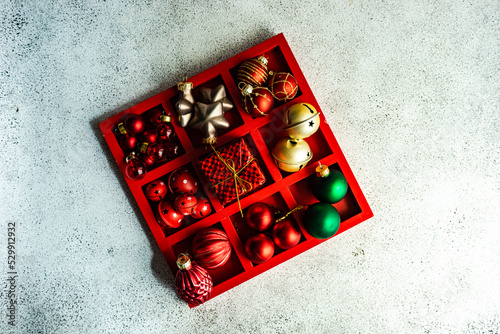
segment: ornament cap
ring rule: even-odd
[[[160,121],[163,122],[170,122],[172,121],[172,117],[169,115],[161,115],[160,117]]]
[[[150,145],[146,142],[145,142],[141,144],[140,147],[140,152],[145,153],[146,153],[148,145]]]
[[[249,96],[253,91],[253,87],[249,84],[245,84],[241,90],[242,95],[245,96]]]
[[[126,163],[128,164],[131,160],[138,159],[137,154],[134,152],[130,152],[128,156],[125,159]]]
[[[191,90],[193,88],[193,84],[192,82],[188,82],[185,81],[177,83],[177,87],[178,91],[180,91]]]
[[[330,171],[327,165],[321,165],[321,164],[317,167],[316,168],[316,176],[319,177],[327,177],[330,173]]]
[[[268,60],[265,55],[262,55],[258,57],[257,60],[264,65],[267,66],[268,62]]]
[[[123,122],[119,122],[121,123],[118,123],[117,128],[119,132],[119,133],[123,134],[127,134],[127,130],[126,130]]]
[[[211,145],[215,145],[217,142],[217,136],[213,135],[208,136],[210,137],[204,138],[203,137],[202,143],[204,144]]]
[[[192,265],[191,259],[190,259],[189,255],[185,253],[181,253],[178,257],[176,263],[179,269],[182,270],[187,270],[191,269]]]

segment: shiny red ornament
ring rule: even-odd
[[[166,150],[166,154],[168,158],[169,159],[173,159],[178,156],[180,152],[179,147],[176,143],[172,142],[164,142],[163,144]]]
[[[266,262],[271,259],[274,254],[274,244],[271,238],[264,234],[260,233],[256,235],[251,237],[247,241],[245,245],[245,251],[249,259],[254,263],[260,264]]]
[[[141,143],[146,143],[150,144],[155,142],[158,140],[158,136],[155,128],[148,128],[140,135],[141,141]]]
[[[268,84],[269,88],[276,100],[285,102],[290,100],[294,98],[298,91],[298,84],[295,78],[292,74],[283,72],[279,72],[277,73],[273,73],[270,80]]]
[[[243,97],[242,101],[243,107],[247,113],[254,117],[254,118],[266,116],[270,113],[274,106],[274,98],[270,90],[264,87],[258,87],[254,88],[250,85],[246,85],[242,90]]]
[[[125,168],[125,173],[126,177],[130,179],[135,181],[140,180],[146,175],[147,171],[147,169],[145,163],[139,160],[135,154],[130,154],[132,155],[127,156],[126,161],[127,164]]]
[[[163,199],[167,195],[168,191],[166,184],[161,180],[156,180],[147,184],[144,191],[146,197],[151,200],[154,201],[159,201]]]
[[[161,121],[157,126],[156,129],[158,136],[161,141],[172,141],[175,136],[175,132],[174,127],[171,122],[171,116],[167,115],[163,115],[160,117]]]
[[[193,195],[186,193],[182,193],[177,196],[174,201],[174,207],[180,214],[187,215],[191,215],[194,211],[197,205],[197,198]]]
[[[184,215],[181,214],[174,209],[168,200],[164,199],[159,203],[158,210],[157,220],[160,226],[167,228],[177,228],[181,225]]]
[[[201,196],[197,198],[197,205],[194,211],[191,216],[196,219],[201,219],[207,216],[211,213],[212,209],[211,205],[207,198]]]
[[[133,135],[141,133],[145,130],[146,126],[146,123],[144,119],[139,115],[134,114],[130,114],[124,118],[123,122],[120,122],[117,126],[117,130],[122,134],[129,134]]]
[[[208,273],[207,270],[191,260],[187,254],[180,254],[176,262],[179,269],[175,277],[175,285],[176,291],[180,298],[189,304],[195,306],[202,304],[209,299],[213,286],[213,282],[211,277]]]
[[[192,254],[197,263],[208,269],[215,269],[225,264],[229,259],[231,255],[231,244],[227,235],[222,230],[215,228],[207,228],[197,233],[194,238],[192,244]]]
[[[154,127],[161,123],[161,119],[160,119],[163,113],[163,111],[162,109],[158,107],[154,107],[146,112],[146,119],[149,123],[151,125]]]
[[[155,142],[150,144],[148,143],[144,143],[142,144],[140,149],[142,153],[145,153],[148,157],[150,159],[156,163],[165,161],[168,157],[168,152],[167,148],[164,144],[164,143],[159,142]]]
[[[130,135],[119,135],[118,140],[120,147],[122,148],[124,152],[128,152],[132,151],[137,148],[138,140],[136,136]]]
[[[192,195],[196,193],[198,189],[198,182],[191,172],[187,169],[182,167],[172,172],[169,178],[168,183],[169,188],[172,193],[187,193]]]
[[[282,249],[288,249],[293,247],[297,245],[300,241],[301,237],[301,233],[299,228],[295,226],[295,224],[289,219],[285,219],[278,222],[274,225],[272,233],[273,237],[273,240],[276,245]]]
[[[146,154],[141,152],[139,155],[139,159],[146,164],[147,168],[149,169],[153,168],[156,163],[157,162],[155,162],[149,158]]]
[[[268,205],[262,202],[258,202],[249,207],[245,215],[246,223],[252,228],[258,231],[263,231],[269,228],[273,224],[274,220],[274,213],[272,208]]]
[[[268,70],[267,68],[268,60],[266,56],[263,55],[258,57],[247,60],[240,64],[238,68],[236,77],[238,84],[241,82],[255,86],[260,86],[264,84],[267,80],[268,76]]]

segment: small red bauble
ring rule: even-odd
[[[167,188],[166,184],[161,180],[155,180],[146,185],[144,192],[146,197],[151,200],[154,201],[159,201],[163,199],[166,195],[168,191]]]
[[[258,87],[254,88],[250,85],[246,85],[242,91],[243,97],[242,101],[245,111],[254,117],[261,117],[266,116],[270,113],[274,106],[274,98],[270,90],[264,87]]]
[[[158,207],[158,215],[157,220],[160,226],[170,228],[178,228],[181,224],[184,216],[176,211],[169,202],[164,198],[160,203]]]
[[[119,123],[117,126],[118,131],[123,134],[131,134],[133,135],[141,133],[145,130],[146,124],[146,123],[143,118],[139,115],[134,114],[130,114],[124,118],[123,122]]]
[[[288,73],[283,72],[279,72],[273,74],[268,85],[270,90],[275,98],[279,101],[287,101],[293,99],[296,95],[298,91],[298,84],[294,76]]]
[[[142,143],[146,143],[150,144],[155,142],[158,140],[158,136],[156,132],[156,129],[152,128],[148,128],[142,133],[140,137]]]
[[[274,254],[274,244],[271,238],[264,234],[261,233],[254,236],[250,237],[247,241],[245,245],[245,251],[249,259],[253,262],[258,264],[266,262],[271,259]]]
[[[145,163],[148,168],[151,168],[157,163],[152,160],[144,153],[140,153],[139,155],[139,159],[143,162]]]
[[[193,195],[186,193],[182,193],[175,198],[174,203],[174,208],[180,213],[184,215],[191,215],[194,211],[197,205],[197,198]]]
[[[268,68],[267,70],[268,59],[264,56],[259,56],[259,57],[247,60],[240,64],[237,71],[237,80],[238,84],[241,82],[255,86],[259,86],[263,84],[267,81],[268,75]]]
[[[175,133],[174,126],[169,122],[161,122],[156,129],[158,135],[161,141],[170,141],[175,137]]]
[[[168,153],[166,146],[163,143],[157,142],[149,144],[147,143],[143,143],[141,147],[141,152],[147,154],[148,158],[157,163],[160,162],[165,161],[168,157],[167,153]]]
[[[169,159],[172,159],[178,156],[179,154],[179,146],[176,144],[172,142],[164,142],[163,144],[166,150],[166,154]]]
[[[195,194],[198,189],[198,182],[190,171],[184,168],[179,168],[171,174],[169,178],[168,183],[169,188],[172,193],[184,193]]]
[[[119,144],[123,150],[124,152],[128,152],[133,151],[138,143],[137,137],[136,137],[132,135],[120,135],[118,139]]]
[[[196,219],[200,219],[205,217],[209,215],[210,214],[212,209],[210,203],[207,198],[203,197],[199,197],[197,200],[197,205],[194,211],[191,216]]]
[[[213,287],[213,283],[212,279],[206,270],[199,265],[191,261],[187,254],[180,254],[176,262],[179,269],[175,277],[175,287],[177,293],[181,299],[194,306],[201,304],[210,298],[210,294]]]
[[[299,243],[301,238],[301,233],[300,231],[291,220],[287,219],[278,222],[274,225],[272,233],[273,235],[273,240],[276,245],[282,249],[288,249],[293,247]]]
[[[223,265],[228,261],[231,255],[231,245],[228,236],[222,230],[215,228],[207,228],[197,233],[194,238],[192,244],[192,253],[196,261],[202,266],[208,269],[214,269]]]
[[[246,223],[252,228],[258,231],[263,231],[270,227],[274,221],[274,215],[273,211],[270,206],[264,203],[258,202],[260,203],[256,203],[249,207],[245,215]]]
[[[141,180],[146,175],[147,171],[146,164],[138,159],[133,153],[126,158],[126,162],[127,164],[125,168],[125,173],[126,177],[132,180]]]
[[[159,107],[155,107],[146,112],[146,118],[149,123],[154,127],[156,127],[161,121],[161,119],[160,119],[163,113],[162,109],[159,108]]]

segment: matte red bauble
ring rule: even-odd
[[[268,59],[264,56],[260,56],[245,61],[239,65],[237,72],[237,83],[244,82],[242,83],[250,84],[253,86],[260,86],[264,84],[267,80],[268,76],[268,68],[267,70]]]
[[[175,277],[175,285],[176,291],[180,298],[189,304],[194,306],[199,305],[208,300],[213,287],[213,283],[212,279],[206,270],[199,265],[191,261],[188,254],[180,254],[176,262],[179,269]]]
[[[187,169],[183,168],[179,168],[172,173],[169,178],[168,183],[169,188],[172,193],[184,193],[195,194],[198,189],[198,182],[191,172]]]
[[[134,114],[130,114],[124,118],[123,122],[120,122],[117,126],[118,131],[122,134],[131,134],[133,135],[141,133],[145,130],[146,124],[146,123],[143,118],[139,115]]]
[[[225,264],[229,259],[231,255],[231,244],[227,235],[222,230],[215,228],[207,228],[197,233],[194,238],[192,244],[192,253],[197,263],[208,269],[215,269]]]
[[[247,113],[254,117],[261,117],[266,116],[270,113],[274,106],[274,98],[270,90],[264,87],[258,87],[254,88],[250,85],[246,85],[242,91],[243,97],[242,101],[243,107]]]
[[[273,74],[268,85],[270,90],[275,98],[279,101],[287,101],[293,99],[296,95],[298,91],[298,84],[294,76],[288,73],[283,72],[279,72]]]
[[[159,203],[158,209],[158,213],[157,220],[160,226],[170,228],[178,228],[181,224],[184,216],[176,211],[172,206],[168,200],[164,199]]]
[[[258,231],[264,231],[272,225],[274,221],[274,216],[273,209],[268,205],[264,203],[258,202],[249,207],[245,215],[246,223],[252,228]]]
[[[250,237],[247,241],[245,245],[245,251],[249,259],[254,263],[260,264],[266,262],[271,259],[274,254],[274,244],[271,238],[264,234],[261,233],[254,236]]]
[[[149,123],[154,127],[156,127],[161,122],[160,117],[162,116],[163,112],[159,107],[155,107],[146,112],[146,118]]]
[[[142,133],[140,137],[141,139],[141,143],[146,143],[150,144],[155,142],[158,140],[158,136],[155,128],[148,128]]]
[[[120,145],[124,152],[128,152],[132,151],[137,148],[138,140],[136,136],[130,135],[120,135],[118,138],[119,145]]]
[[[166,195],[168,191],[167,188],[166,184],[161,180],[156,180],[147,184],[144,191],[146,197],[151,200],[154,201],[159,201],[163,199]]]
[[[207,198],[203,197],[198,197],[197,200],[197,205],[194,211],[191,216],[196,219],[201,219],[207,216],[211,213],[212,208],[210,203]]]
[[[295,226],[295,225],[292,221],[288,219],[283,220],[278,222],[274,225],[272,234],[273,236],[273,240],[276,245],[282,249],[288,249],[293,247],[299,243],[301,238],[301,233],[299,228]]]
[[[174,201],[174,207],[180,214],[187,215],[191,215],[194,211],[197,205],[197,198],[193,195],[186,193],[182,193],[177,196]]]
[[[146,175],[147,171],[146,164],[138,159],[135,154],[130,154],[132,155],[127,156],[126,161],[127,164],[125,168],[125,173],[126,177],[132,180],[141,180]]]

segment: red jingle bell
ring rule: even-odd
[[[157,220],[160,226],[167,228],[178,228],[181,224],[184,216],[176,211],[169,202],[164,198],[160,203],[158,207],[158,211]]]
[[[273,240],[276,245],[282,249],[287,249],[291,248],[295,246],[299,243],[301,238],[301,234],[300,229],[296,227],[294,223],[289,219],[285,219],[278,222],[274,225],[272,233],[273,237]]]
[[[158,140],[158,136],[155,128],[148,128],[140,135],[141,141],[141,143],[146,143],[150,144],[155,142]]]
[[[161,123],[161,119],[160,119],[163,113],[163,111],[162,109],[158,107],[154,107],[146,112],[146,118],[149,123],[154,127]]]
[[[172,193],[188,193],[193,195],[197,192],[198,188],[198,182],[191,172],[187,169],[182,167],[172,172],[168,180],[168,184],[169,188]]]
[[[243,96],[242,102],[244,108],[246,112],[255,118],[260,117],[266,116],[270,113],[274,106],[274,98],[270,90],[264,87],[258,87],[254,88],[248,84],[243,87],[241,92]]]
[[[266,262],[271,259],[274,254],[274,244],[271,238],[264,234],[261,233],[254,236],[250,237],[247,241],[245,245],[245,251],[249,259],[253,262],[258,264]]]
[[[130,135],[120,135],[118,138],[119,145],[120,145],[124,152],[128,152],[133,151],[138,143],[138,140],[136,136]]]
[[[176,262],[179,269],[175,277],[175,285],[176,291],[180,298],[189,304],[195,306],[199,305],[208,300],[213,287],[213,281],[206,269],[191,261],[188,254],[180,254]]]
[[[267,68],[268,60],[266,56],[263,55],[258,57],[247,60],[240,64],[236,74],[238,84],[241,82],[255,86],[260,86],[264,84],[267,80],[268,76],[268,70]]]
[[[264,203],[258,202],[249,207],[245,215],[246,223],[252,228],[258,231],[263,231],[269,228],[273,224],[274,220],[274,215],[273,211],[270,206]]]
[[[156,130],[158,136],[161,141],[171,141],[175,136],[175,132],[174,127],[171,122],[171,116],[167,115],[162,115],[160,118],[161,122],[157,125]]]
[[[276,100],[285,102],[294,98],[298,91],[298,84],[294,76],[289,73],[281,72],[273,73],[268,86],[273,95]]]
[[[141,180],[146,175],[147,171],[146,164],[138,159],[136,155],[132,152],[130,155],[126,157],[126,162],[127,164],[125,168],[125,173],[126,177],[130,179],[135,181],[137,180]]]
[[[187,215],[191,215],[194,211],[197,205],[197,200],[195,196],[187,193],[182,193],[175,198],[174,203],[174,207],[180,214]]]
[[[231,244],[227,235],[222,230],[215,228],[207,228],[197,233],[194,238],[192,244],[192,253],[196,261],[202,266],[208,269],[215,269],[225,264],[229,259],[231,255]]]
[[[120,122],[117,126],[117,130],[122,134],[131,134],[133,135],[141,133],[145,130],[146,124],[146,123],[143,118],[139,115],[134,114],[130,114],[124,118],[123,122]]]
[[[198,197],[197,200],[197,205],[194,211],[191,216],[196,219],[201,219],[207,216],[211,213],[212,209],[211,205],[207,198],[203,197]]]
[[[159,201],[163,199],[166,195],[168,191],[167,188],[166,184],[161,180],[156,180],[147,184],[144,191],[146,197],[151,200],[154,201]]]

